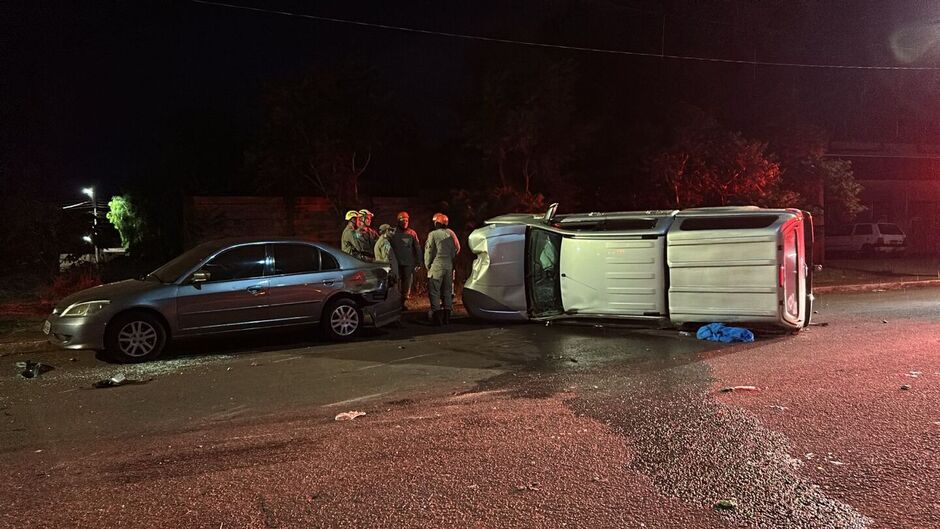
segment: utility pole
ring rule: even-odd
[[[83,193],[89,196],[92,205],[93,219],[93,230],[90,238],[94,249],[94,255],[96,267],[98,266],[100,261],[99,250],[97,243],[97,232],[98,210],[93,187],[83,188]]]

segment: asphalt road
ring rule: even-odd
[[[12,365],[26,357],[6,356],[7,375],[0,378],[0,527],[940,527],[940,453],[940,290],[919,290],[824,296],[818,303],[817,325],[796,336],[758,332],[758,343],[719,347],[670,330],[584,325],[517,325],[501,327],[459,322],[445,332],[412,323],[341,345],[320,344],[303,334],[255,336],[227,342],[205,341],[182,345],[165,361],[128,368],[107,364],[84,352],[41,351],[28,356],[56,367],[35,380],[20,379]],[[144,384],[91,390],[92,383],[120,372]],[[354,410],[368,413],[351,422],[334,422],[336,413]],[[719,391],[736,385],[754,385],[759,391]],[[734,509],[716,509],[716,503],[733,501]]]

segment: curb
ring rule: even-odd
[[[822,286],[814,287],[813,294],[841,293],[860,292],[868,292],[876,290],[898,290],[910,288],[940,287],[940,280],[924,280],[922,281],[907,281],[859,284]]]

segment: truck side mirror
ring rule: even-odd
[[[546,222],[551,222],[555,215],[559,205],[559,203],[552,203],[549,207],[544,216],[543,219]]]

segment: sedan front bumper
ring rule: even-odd
[[[90,349],[99,350],[104,349],[104,336],[107,319],[102,317],[98,314],[86,317],[62,317],[55,314],[49,316],[43,324],[42,331],[47,337],[49,342],[55,346],[67,349]]]

